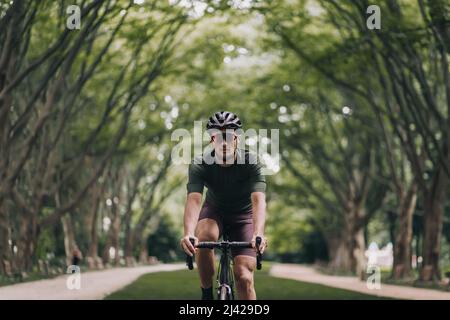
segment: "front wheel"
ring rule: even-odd
[[[225,286],[221,286],[219,290],[219,300],[232,300],[231,291],[230,289]]]

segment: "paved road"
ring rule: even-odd
[[[159,265],[130,268],[117,268],[100,271],[92,271],[81,274],[81,290],[67,290],[67,284],[68,274],[52,279],[42,280],[0,287],[0,300],[12,300],[16,299],[29,300],[39,300],[43,299],[56,300],[81,300],[102,299],[107,295],[118,290],[131,283],[143,274],[155,272],[181,270],[186,268],[184,264],[163,264]],[[431,299],[450,300],[450,292],[382,284],[380,290],[367,288],[366,282],[360,280],[355,277],[332,276],[322,274],[307,266],[290,264],[274,264],[270,272],[272,276],[325,285],[331,287],[345,289],[380,296],[403,299],[421,299],[426,300]]]
[[[369,289],[365,281],[361,281],[357,277],[339,276],[324,275],[316,271],[311,267],[301,265],[287,264],[276,264],[271,268],[270,273],[272,276],[320,284],[332,287],[350,290],[372,295],[394,298],[401,299],[424,300],[450,300],[450,292],[445,292],[436,290],[416,288],[403,286],[390,285],[381,283],[381,289]]]
[[[100,271],[81,272],[81,285],[80,290],[69,290],[66,283],[69,275],[60,276],[56,278],[16,284],[10,286],[0,287],[0,300],[15,300],[19,299],[24,300],[87,300],[102,299],[107,295],[120,289],[134,281],[140,276],[147,273],[178,270],[186,268],[185,264],[160,264],[162,265],[145,266],[130,268],[117,268]]]

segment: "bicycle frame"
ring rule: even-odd
[[[231,252],[230,248],[224,247],[222,250],[222,254],[220,258],[219,266],[217,276],[217,285],[218,283],[217,294],[218,300],[234,300],[234,275],[231,266],[232,261]]]

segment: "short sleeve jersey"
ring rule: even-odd
[[[262,166],[257,156],[247,150],[241,149],[237,149],[237,157],[234,163],[228,166],[222,166],[216,163],[208,164],[201,158],[197,157],[189,166],[189,174],[187,188],[188,193],[196,192],[203,193],[204,186],[208,189],[206,195],[206,201],[213,205],[226,214],[236,213],[249,210],[251,207],[251,192],[266,192],[266,181],[265,176],[261,173]]]

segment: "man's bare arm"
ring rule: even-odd
[[[188,194],[185,206],[184,217],[184,236],[181,240],[181,245],[186,253],[191,255],[195,253],[195,249],[189,240],[189,238],[194,238],[196,244],[198,241],[194,234],[197,223],[199,216],[201,205],[202,198],[202,194],[197,192],[193,192]]]
[[[265,223],[266,215],[266,206],[265,193],[261,192],[253,192],[251,195],[252,206],[253,216],[254,229],[254,233],[252,241],[254,245],[254,242],[257,235],[263,238],[262,245],[261,243],[260,250],[262,254],[266,246],[266,240],[264,236]]]

